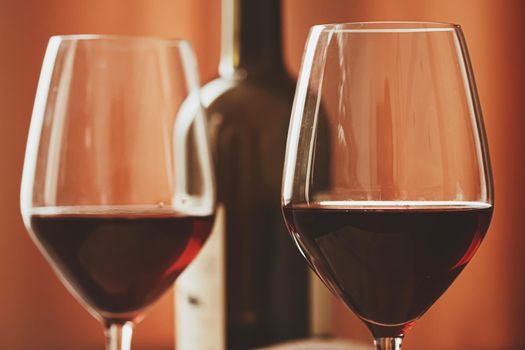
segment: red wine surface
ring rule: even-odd
[[[470,260],[482,241],[492,215],[492,207],[483,203],[469,202],[459,204],[432,202],[411,203],[383,202],[365,206],[348,202],[323,202],[323,204],[288,206],[283,208],[285,218],[292,236],[312,267],[332,291],[336,293],[377,335],[385,327],[396,327],[403,332],[434,303],[450,285]]]
[[[92,211],[88,212],[62,212],[58,209],[57,213],[34,213],[30,219],[31,230],[34,236],[65,282],[81,299],[104,318],[129,319],[136,317],[142,309],[154,302],[166,290],[193,259],[209,235],[213,222],[213,216],[189,216],[171,211],[121,212]]]

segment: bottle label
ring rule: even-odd
[[[334,314],[334,307],[337,303],[336,298],[323,283],[317,275],[312,271],[310,271],[309,281],[310,287],[310,335],[318,337],[330,337],[335,335]]]
[[[224,208],[220,205],[217,210],[215,224],[209,238],[196,258],[177,280],[175,287],[175,337],[177,350],[226,350],[225,303],[225,270],[224,237],[225,225]]]
[[[226,295],[225,254],[225,218],[223,206],[219,206],[217,211],[215,224],[209,238],[196,258],[176,281],[175,290],[175,337],[177,350],[226,350],[226,318],[225,299]],[[328,289],[312,271],[310,277],[310,333],[314,336],[332,336],[334,331],[333,318],[334,297]]]

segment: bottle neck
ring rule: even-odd
[[[284,72],[282,57],[281,30],[281,5],[280,0],[222,0],[222,21],[221,44],[221,55],[219,69],[219,73],[222,77],[233,78],[242,78],[246,76],[277,72]]]

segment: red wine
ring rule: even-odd
[[[365,201],[357,204],[350,202],[330,202],[321,204],[286,206],[283,210],[291,234],[310,265],[330,289],[340,297],[368,326],[376,336],[392,336],[407,331],[414,321],[424,313],[450,285],[470,260],[480,244],[492,216],[492,207],[482,203],[426,202],[378,202],[374,205],[367,205]]]
[[[121,212],[98,211],[84,212],[63,211],[59,208],[55,213],[34,213],[30,219],[31,230],[45,252],[66,282],[86,303],[104,318],[129,320],[137,316],[141,310],[155,301],[174,281],[200,250],[210,231],[213,221],[213,216],[188,216],[171,211]]]

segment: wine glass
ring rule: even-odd
[[[142,319],[146,311],[173,283],[199,251],[210,232],[214,217],[215,191],[204,118],[200,103],[197,69],[192,49],[186,41],[112,36],[73,35],[52,37],[47,47],[37,91],[28,140],[21,189],[21,210],[24,222],[34,241],[66,287],[89,312],[104,324],[107,350],[129,350],[133,325]]]
[[[452,283],[476,252],[492,217],[493,193],[490,163],[478,97],[463,35],[459,25],[439,23],[397,22],[370,22],[313,26],[310,32],[303,58],[290,124],[284,169],[282,195],[283,213],[292,237],[309,264],[330,290],[365,323],[373,335],[377,349],[400,349],[403,336]]]

